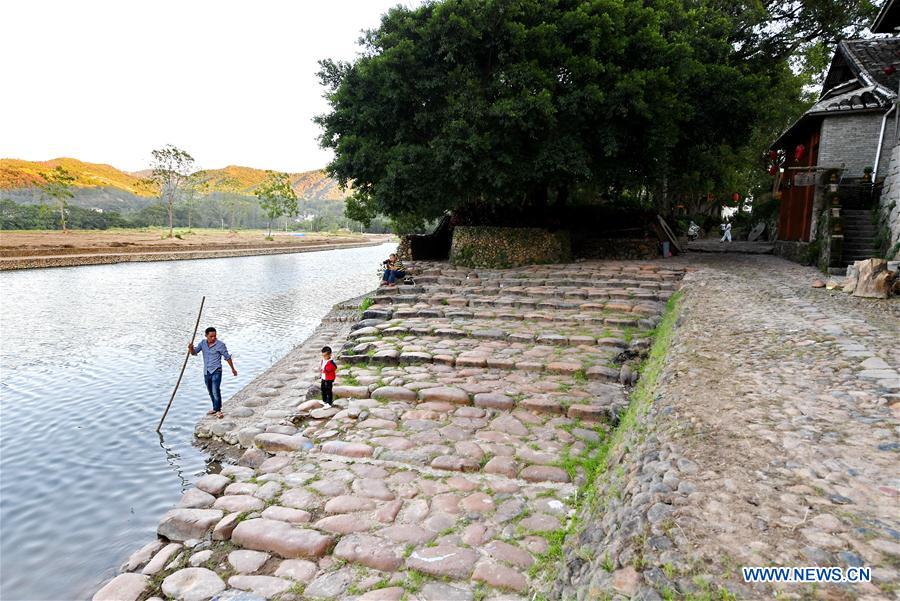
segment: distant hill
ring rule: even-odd
[[[329,200],[342,201],[347,195],[346,191],[341,191],[336,182],[326,176],[324,172],[320,170],[289,174],[293,189],[299,198],[310,200]],[[254,189],[266,179],[268,173],[264,170],[232,165],[219,169],[205,170],[206,180],[214,184],[218,184],[229,178],[238,182],[241,192],[248,195],[252,194]]]
[[[85,188],[97,187],[118,189],[139,196],[147,196],[151,194],[139,186],[140,178],[105,164],[86,163],[73,158],[60,158],[39,162],[0,158],[0,189],[18,189],[39,186],[46,182],[41,173],[52,171],[56,166],[62,166],[76,177],[75,186]]]
[[[38,162],[15,159],[0,159],[0,189],[16,193],[10,195],[21,199],[34,197],[33,189],[45,182],[42,173],[50,171],[57,166],[62,166],[75,176],[75,186],[91,190],[83,190],[81,195],[96,197],[102,189],[102,196],[112,196],[120,200],[138,197],[152,197],[152,193],[140,186],[141,179],[149,176],[151,171],[125,172],[109,165],[89,163],[70,158],[59,158],[46,161]],[[340,190],[337,183],[320,170],[289,174],[294,190],[300,199],[341,201],[348,195]],[[265,170],[236,166],[228,166],[223,168],[203,171],[208,182],[219,183],[227,178],[237,181],[241,193],[249,196],[267,175]]]

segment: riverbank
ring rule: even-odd
[[[592,466],[627,404],[625,385],[635,381],[635,361],[649,346],[649,336],[682,274],[667,263],[587,263],[478,272],[437,263],[416,265],[416,285],[380,290],[360,321],[324,324],[309,340],[227,403],[225,420],[202,419],[195,433],[208,440],[234,441],[243,451],[237,463],[201,479],[159,523],[158,538],[133,555],[118,575],[94,599],[136,599],[156,595],[185,598],[357,599],[536,599],[549,593],[563,535],[597,475]],[[335,408],[321,408],[316,400],[318,351],[325,342],[337,349],[342,337]]]
[[[0,232],[0,271],[6,270],[155,261],[187,260],[307,252],[379,245],[394,240],[392,235],[380,235],[311,233],[300,236],[276,233],[273,240],[265,240],[263,232],[223,232],[219,230],[200,230],[178,233],[181,238],[166,238],[156,230],[74,231],[67,234],[59,232]]]

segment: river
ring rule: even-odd
[[[308,336],[334,303],[372,291],[377,283],[377,266],[396,245],[305,253],[188,261],[158,262],[0,272],[0,554],[3,558],[0,597],[7,601],[88,599],[132,552],[153,538],[158,520],[192,482],[215,466],[208,455],[192,445],[193,426],[210,405],[202,380],[202,358],[192,358],[160,437],[154,431],[177,378],[202,295],[207,297],[200,329],[213,324],[233,355],[239,375],[233,378],[227,368],[223,380],[223,398],[227,399]]]

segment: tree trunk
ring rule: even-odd
[[[168,219],[170,231],[169,232],[169,238],[173,238],[173,218],[174,206],[172,201],[170,201],[167,206],[168,210]]]
[[[61,221],[63,232],[64,234],[68,233],[67,230],[65,215],[65,204],[61,203],[60,205],[60,209]]]
[[[188,230],[190,231],[192,228],[192,201],[189,201],[188,205]]]

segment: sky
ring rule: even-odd
[[[227,0],[26,1],[0,3],[0,55],[3,65],[3,90],[0,94],[0,157],[41,160],[66,156],[132,171],[148,168],[152,150],[171,143],[191,153],[198,168],[216,168],[232,164],[294,172],[323,168],[331,158],[331,152],[318,147],[319,128],[311,120],[328,109],[316,74],[320,58],[352,60],[360,50],[358,43],[362,30],[378,27],[382,13],[394,5],[415,6],[417,0],[258,0],[252,3]]]

